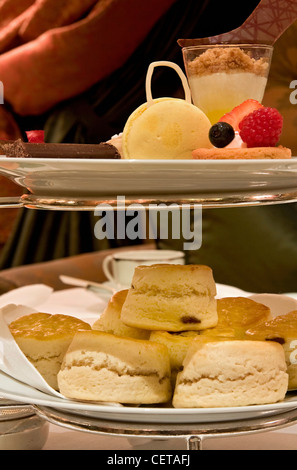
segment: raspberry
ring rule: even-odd
[[[247,147],[275,147],[282,133],[283,123],[283,117],[276,108],[264,107],[254,111],[248,115],[239,123],[240,137],[247,145]]]

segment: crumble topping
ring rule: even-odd
[[[262,76],[266,76],[269,65],[268,60],[265,58],[255,59],[251,57],[249,53],[244,51],[238,47],[224,48],[219,48],[210,48],[188,64],[188,70],[191,75],[207,75],[215,73],[223,73],[221,72],[229,73],[250,72]]]

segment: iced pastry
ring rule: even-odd
[[[178,374],[172,405],[176,408],[190,408],[195,407],[208,408],[245,406],[275,403],[284,399],[288,388],[288,377],[286,363],[283,349],[279,344],[270,342],[238,340],[230,341],[213,341],[202,343],[197,336],[190,346],[183,364],[183,371]]]
[[[183,265],[160,264],[151,266],[139,266],[135,268],[131,286],[121,312],[121,320],[129,326],[151,330],[176,331],[198,331],[216,326],[218,320],[216,300],[216,287],[212,271],[209,267],[197,265]]]
[[[142,105],[133,112],[128,119],[124,128],[122,139],[123,157],[127,159],[191,159],[193,149],[200,147],[211,147],[208,135],[211,125],[209,120],[205,114],[198,108],[192,104],[191,95],[186,78],[181,70],[176,64],[169,62],[157,62],[151,64],[148,70],[146,82],[146,88],[147,102]],[[151,80],[154,67],[160,65],[168,66],[175,69],[179,74],[182,81],[185,92],[185,100],[167,97],[156,99],[152,99],[151,88]]]
[[[253,48],[249,47],[246,51],[244,47],[224,46],[217,46],[201,47],[201,53],[199,53],[199,48],[189,48],[184,50],[185,63],[193,100],[194,104],[202,110],[208,117],[213,124],[218,121],[221,116],[242,102],[248,99],[254,99],[260,102],[262,101],[267,82],[270,65],[270,57],[260,57],[256,59],[251,56]]]
[[[89,331],[76,334],[66,354],[58,378],[59,390],[65,396],[73,399],[121,403],[126,404],[146,404],[163,403],[169,401],[171,397],[170,366],[167,348],[163,345],[148,341],[121,337],[97,331]]]

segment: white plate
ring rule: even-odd
[[[12,158],[0,157],[0,173],[8,177],[29,191],[28,202],[44,198],[59,200],[73,198],[72,205],[88,199],[111,200],[119,196],[124,196],[128,199],[179,200],[192,200],[217,205],[221,203],[220,199],[230,203],[236,202],[249,203],[297,200],[297,157],[287,160],[156,160],[99,160]]]
[[[158,407],[142,407],[122,406],[102,405],[94,403],[90,403],[78,402],[48,395],[33,388],[17,381],[0,372],[0,396],[14,401],[48,407],[56,409],[65,410],[82,415],[107,420],[140,423],[178,424],[216,422],[240,420],[251,418],[259,418],[282,413],[291,409],[297,408],[297,393],[290,393],[283,402],[273,404],[238,407],[222,408],[191,408],[187,409],[183,408],[179,409]]]

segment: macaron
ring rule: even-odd
[[[127,121],[123,131],[122,141],[123,145],[123,157],[126,159],[192,159],[192,151],[198,148],[211,148],[212,146],[209,140],[209,132],[211,124],[207,116],[197,107],[183,99],[173,98],[160,98],[154,100],[149,104],[145,103],[136,109],[130,116]]]

